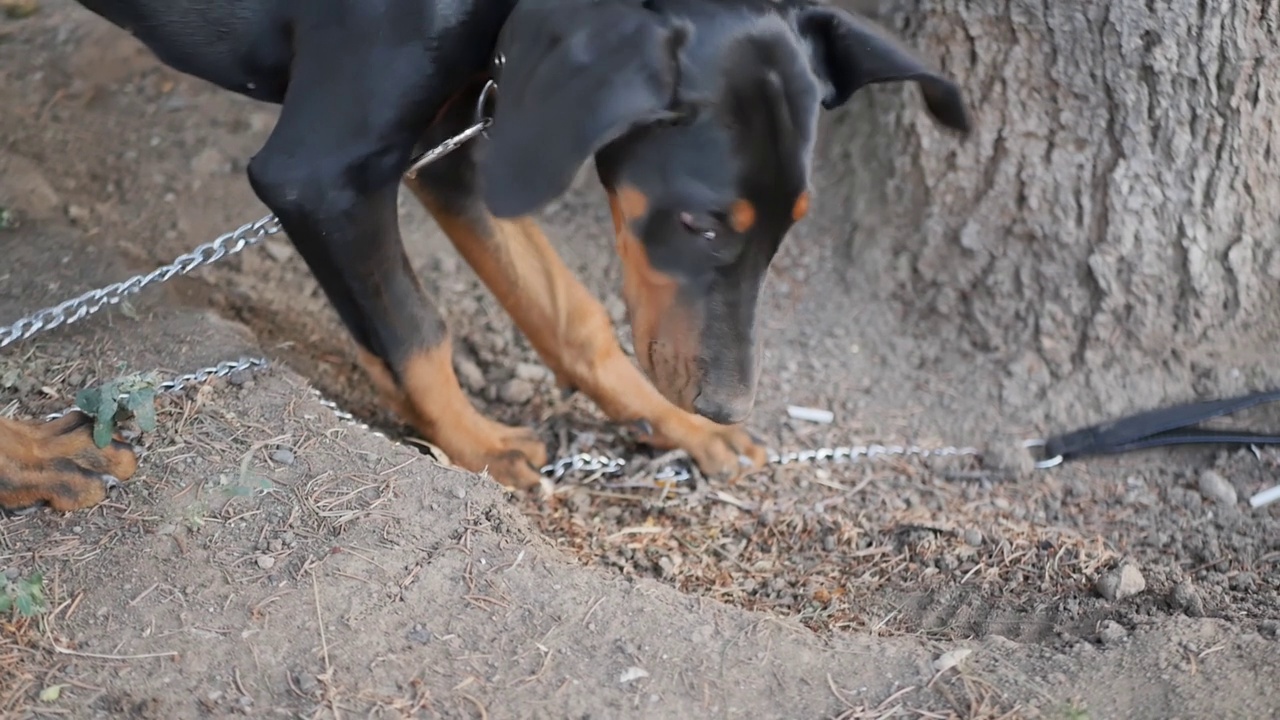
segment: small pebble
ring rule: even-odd
[[[1117,568],[1103,575],[1098,579],[1095,588],[1100,595],[1109,601],[1119,601],[1136,595],[1144,591],[1146,587],[1146,581],[1139,569],[1132,564],[1126,563]]]
[[[519,378],[513,378],[504,384],[499,391],[499,397],[505,403],[515,405],[525,404],[531,400],[535,393],[534,385],[529,381]]]
[[[66,211],[68,219],[77,224],[82,223],[89,219],[89,211],[81,206],[72,204],[67,206]]]
[[[550,374],[549,370],[543,366],[535,363],[521,362],[516,365],[514,373],[515,377],[532,383],[540,383],[545,381],[549,378]]]
[[[296,461],[296,457],[293,451],[284,447],[278,447],[269,454],[271,460],[281,465],[290,466]]]
[[[964,533],[964,542],[968,545],[976,547],[981,546],[983,542],[983,535],[980,530],[973,528],[967,528]]]
[[[317,679],[312,675],[308,673],[304,673],[295,676],[296,684],[299,690],[306,694],[312,694],[319,690],[319,684]]]
[[[650,675],[647,671],[639,667],[631,667],[621,673],[619,679],[620,684],[624,684],[647,677]]]
[[[1238,574],[1231,578],[1229,582],[1230,589],[1234,591],[1247,593],[1252,592],[1256,589],[1258,579],[1256,573],[1246,571]]]
[[[946,652],[933,660],[932,665],[934,670],[939,673],[944,672],[962,663],[973,651],[968,648],[957,648]]]
[[[406,634],[407,638],[412,641],[424,645],[429,643],[431,639],[430,633],[421,624],[417,624]]]
[[[1171,593],[1169,601],[1175,607],[1181,610],[1189,617],[1203,617],[1205,613],[1203,600],[1199,592],[1190,580],[1184,580],[1175,585]]]
[[[1220,474],[1212,470],[1206,470],[1199,477],[1199,491],[1207,499],[1221,505],[1231,506],[1237,503],[1237,493],[1234,487]]]
[[[282,540],[278,538],[268,540],[267,547],[268,551],[274,553],[279,552],[283,550],[284,544]]]
[[[453,489],[453,493],[456,498],[460,500],[465,499],[466,495],[466,492],[464,488],[460,486],[455,486]]]
[[[258,567],[264,570],[268,570],[274,567],[276,561],[274,557],[267,555],[260,555],[256,561]]]
[[[1113,645],[1127,638],[1128,632],[1123,626],[1112,620],[1105,620],[1100,624],[1099,631],[1099,638],[1104,645]]]
[[[615,324],[621,324],[625,322],[627,315],[627,311],[625,303],[620,297],[611,295],[605,300],[604,304],[611,319]]]
[[[269,240],[263,243],[267,255],[277,262],[283,263],[289,259],[293,253],[292,246],[286,242],[274,240]]]
[[[486,384],[485,376],[479,366],[468,358],[458,356],[455,360],[455,371],[460,382],[469,392],[478,393],[483,390]]]

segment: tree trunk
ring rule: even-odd
[[[963,86],[975,116],[977,129],[965,143],[945,135],[930,121],[914,87],[874,87],[856,94],[848,109],[831,117],[821,181],[824,193],[846,195],[850,279],[902,302],[911,323],[1006,364],[1025,396],[1006,387],[1004,402],[1021,406],[1050,387],[1092,394],[1110,409],[1159,400],[1161,382],[1185,398],[1190,388],[1170,382],[1229,368],[1255,372],[1237,385],[1278,381],[1280,242],[1280,2],[1273,0],[1082,0],[1078,2],[939,0],[843,0],[848,9],[863,9]],[[1249,366],[1249,348],[1270,351],[1271,357]],[[1133,390],[1129,381],[1147,382],[1147,390]]]

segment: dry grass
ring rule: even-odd
[[[943,585],[965,585],[992,594],[993,601],[1016,602],[1032,596],[1062,597],[1081,594],[1116,556],[1099,536],[1084,536],[1070,529],[1020,519],[1008,510],[1024,501],[1018,488],[986,487],[979,493],[972,482],[944,480],[945,475],[974,476],[973,460],[891,460],[850,465],[774,470],[728,486],[656,486],[642,476],[599,478],[563,485],[528,509],[546,533],[585,562],[607,565],[626,573],[658,578],[688,592],[751,609],[796,617],[813,630],[891,631],[897,626],[892,618],[867,616],[868,599],[890,586],[923,591]]]
[[[37,692],[38,678],[49,675],[56,670],[54,658],[41,651],[36,619],[1,618],[0,623],[0,677],[5,678],[0,684],[0,716],[17,717],[22,710],[28,706],[31,696]]]

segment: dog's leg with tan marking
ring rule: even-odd
[[[385,363],[367,351],[358,351],[359,362],[372,379],[381,396],[397,414],[445,452],[451,461],[472,471],[486,470],[496,479],[507,486],[525,488],[538,484],[538,469],[547,462],[546,447],[530,429],[503,425],[480,414],[467,398],[456,377],[452,362],[452,342],[446,333],[435,346],[414,352],[403,362],[399,384],[395,382]]]
[[[73,412],[56,421],[39,424],[0,419],[0,508],[11,510],[23,509],[43,503],[62,513],[91,507],[103,501],[113,486],[132,477],[137,467],[137,459],[131,446],[116,437],[106,448],[98,448],[92,439],[92,419],[80,412]]]
[[[644,439],[659,448],[685,449],[705,473],[718,476],[735,475],[744,468],[763,464],[766,454],[741,427],[720,425],[680,409],[664,398],[620,348],[606,310],[566,266],[533,219],[498,220],[486,210],[475,185],[474,146],[466,146],[425,169],[407,183],[557,377],[559,384],[585,392],[614,422],[647,423],[652,432]],[[444,118],[431,135],[444,134],[467,120],[469,103],[459,102],[462,115]]]
[[[536,485],[539,467],[546,462],[546,448],[530,430],[508,427],[482,416],[463,393],[453,369],[451,343],[445,322],[412,268],[401,241],[397,210],[401,173],[408,164],[416,141],[461,80],[451,77],[456,69],[442,67],[432,42],[431,12],[412,22],[353,3],[348,14],[337,14],[308,25],[306,34],[298,34],[289,85],[275,129],[247,169],[255,192],[275,213],[360,348],[358,358],[386,400],[401,417],[460,466],[473,471],[486,470],[509,487]],[[484,51],[469,50],[483,61]]]

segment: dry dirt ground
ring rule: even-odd
[[[623,479],[575,476],[532,498],[502,493],[492,480],[443,467],[419,450],[337,420],[312,387],[396,439],[406,432],[377,408],[340,327],[298,258],[282,239],[138,296],[128,306],[9,347],[0,356],[0,413],[26,418],[68,406],[79,388],[133,372],[179,373],[240,355],[265,355],[272,365],[164,397],[139,475],[100,509],[0,518],[0,573],[14,588],[41,572],[47,608],[35,617],[0,616],[0,712],[7,717],[967,717],[1137,718],[1273,717],[1280,709],[1276,634],[1280,631],[1280,509],[1250,509],[1245,498],[1276,481],[1276,459],[1266,452],[1166,451],[1030,472],[1015,441],[1109,414],[1092,406],[1052,419],[1035,397],[1018,403],[1018,372],[950,352],[924,329],[899,325],[900,307],[844,282],[820,208],[792,237],[773,269],[764,317],[766,379],[752,425],[774,447],[790,450],[838,444],[978,445],[985,456],[776,468],[735,484],[657,486],[643,469]],[[34,16],[0,21],[0,321],[144,270],[263,213],[241,172],[276,113],[162,68],[132,40],[65,0],[43,0]],[[458,339],[458,365],[477,403],[502,420],[537,425],[556,455],[581,450],[650,457],[579,398],[559,399],[534,354],[416,206],[404,204],[406,235],[421,275],[440,298]],[[599,190],[585,182],[545,217],[568,259],[618,312],[606,214]],[[832,410],[831,426],[788,420],[788,403]],[[819,181],[819,199],[838,205],[840,190]]]

